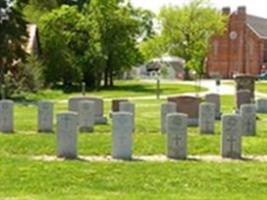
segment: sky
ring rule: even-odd
[[[220,9],[223,7],[231,7],[231,10],[235,10],[239,6],[246,6],[247,10],[247,13],[261,17],[267,18],[267,10],[266,12],[267,5],[267,1],[263,0],[210,0],[210,4],[214,7]],[[167,4],[176,5],[182,5],[190,1],[188,0],[130,0],[133,5],[137,7],[141,7],[154,11],[155,13],[159,13],[158,12],[162,6]]]

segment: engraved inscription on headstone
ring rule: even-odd
[[[9,100],[1,100],[0,103],[0,131],[4,133],[10,133],[14,131],[13,128],[13,101]]]
[[[221,153],[222,157],[228,158],[232,158],[236,159],[237,158],[241,158],[241,141],[242,123],[242,119],[240,115],[236,115],[234,114],[232,115],[224,115],[222,119],[222,132],[221,149]]]
[[[166,122],[167,114],[174,113],[178,112],[176,111],[177,109],[176,103],[172,102],[168,102],[161,105],[161,132],[163,134],[167,133],[166,132]]]
[[[78,112],[79,118],[79,128],[81,132],[92,132],[94,131],[95,117],[95,102],[93,101],[81,101],[79,104],[79,108]]]
[[[253,104],[242,104],[240,110],[241,110],[240,112],[242,119],[242,135],[249,136],[254,136],[256,133],[256,106]]]
[[[69,159],[73,159],[77,157],[77,136],[78,118],[78,114],[74,112],[67,112],[65,113],[61,113],[57,115],[57,156]]]
[[[112,157],[116,159],[123,159],[127,160],[131,159],[132,155],[132,140],[133,120],[133,114],[126,112],[114,112],[112,118],[112,123],[113,121],[112,128]]]
[[[41,101],[39,102],[38,103],[38,132],[52,132],[53,126],[53,103],[48,101]]]
[[[200,133],[214,134],[212,133],[214,133],[215,111],[215,105],[212,103],[202,103],[200,104],[199,113],[200,113],[199,120]]]
[[[167,156],[168,158],[177,159],[186,159],[187,155],[187,116],[186,114],[178,113],[171,113],[167,115],[167,145],[166,143],[167,149]]]

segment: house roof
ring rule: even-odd
[[[257,33],[259,37],[263,38],[267,38],[267,19],[251,15],[247,15],[247,24],[251,29]]]

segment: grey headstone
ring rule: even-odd
[[[135,105],[133,103],[129,102],[120,102],[119,105],[119,110],[122,112],[128,112],[132,114],[133,114],[133,132],[135,128]]]
[[[236,100],[237,110],[238,112],[242,104],[248,104],[252,103],[252,96],[250,91],[245,89],[246,90],[240,90],[236,92]]]
[[[215,119],[220,119],[221,117],[221,108],[220,110],[221,104],[220,99],[220,95],[215,93],[210,93],[212,94],[207,94],[205,97],[205,101],[208,103],[213,103],[215,106]]]
[[[9,100],[1,100],[0,103],[0,131],[4,133],[10,133],[14,131],[13,126],[13,101]]]
[[[214,132],[215,114],[215,104],[211,103],[201,103],[199,109],[199,123],[200,133],[205,134],[213,134]]]
[[[167,115],[167,156],[168,158],[177,159],[186,159],[187,155],[187,118],[188,118],[186,114],[178,113],[172,113]]]
[[[130,160],[132,155],[132,140],[133,120],[133,116],[131,113],[125,112],[114,112],[112,116],[112,123],[113,121],[112,130],[112,157],[116,159],[121,159]]]
[[[256,106],[253,104],[243,104],[242,106],[241,104],[240,112],[242,119],[242,135],[249,136],[255,136],[256,134]]]
[[[223,115],[222,120],[222,132],[221,149],[221,153],[222,157],[229,158],[235,158],[233,159],[241,158],[241,144],[242,120],[241,116],[236,114],[231,114],[229,115]]]
[[[52,132],[53,130],[53,103],[49,101],[39,101],[38,104],[38,132]]]
[[[78,114],[74,112],[67,112],[65,113],[61,113],[57,115],[57,156],[59,157],[63,157],[68,159],[72,159],[77,158],[77,138],[78,118]]]
[[[79,102],[86,100],[90,101],[94,101],[95,103],[95,124],[105,124],[107,123],[107,119],[108,118],[104,117],[104,103],[102,99],[95,97],[81,96],[77,96],[75,97],[71,97],[68,102],[69,111],[78,112],[78,108]]]
[[[256,101],[257,111],[259,113],[267,113],[267,99],[259,99]]]
[[[172,102],[168,102],[161,105],[161,133],[164,134],[166,133],[166,128],[167,114],[174,113],[178,112],[177,111],[177,108],[176,103]]]
[[[92,132],[94,131],[95,117],[95,103],[94,101],[90,101],[86,100],[87,101],[81,101],[79,104],[78,117],[79,115],[79,128],[80,132]]]

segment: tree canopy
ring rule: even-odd
[[[18,61],[22,62],[26,60],[26,53],[23,47],[23,43],[24,45],[28,36],[27,31],[26,22],[22,14],[18,8],[18,4],[15,4],[15,1],[1,1],[0,6],[0,59],[1,81],[1,85],[4,81],[4,75],[7,71],[14,70]]]
[[[123,1],[113,0],[108,1],[102,0],[92,0],[85,4],[81,10],[76,6],[69,6],[65,5],[43,16],[40,21],[41,27],[41,39],[42,43],[44,60],[46,64],[46,81],[55,83],[63,80],[65,85],[70,85],[74,82],[82,80],[92,87],[99,87],[103,76],[105,86],[113,86],[113,76],[134,65],[139,62],[142,62],[142,56],[137,45],[140,38],[144,40],[152,34],[152,13],[148,11],[133,8],[130,4]]]
[[[203,74],[203,63],[208,51],[209,45],[208,41],[211,36],[216,33],[222,33],[224,29],[225,17],[217,10],[209,6],[208,2],[204,0],[194,0],[189,3],[181,7],[177,6],[166,6],[161,9],[158,18],[161,28],[161,32],[153,38],[141,44],[141,49],[146,58],[149,59],[161,55],[165,53],[182,57],[186,60],[186,71],[192,69],[199,74]]]

